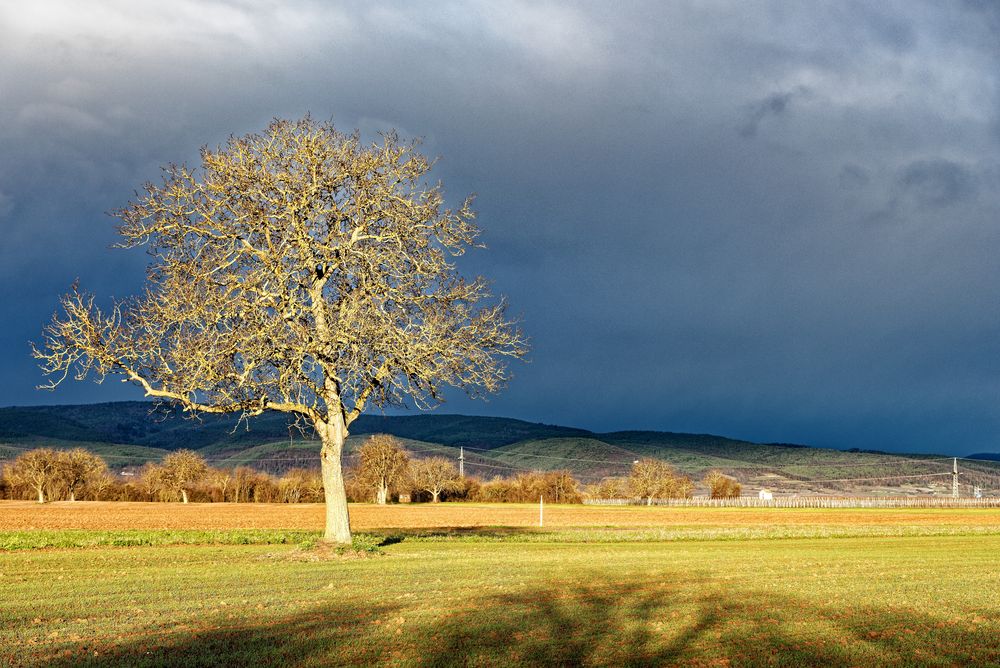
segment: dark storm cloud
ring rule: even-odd
[[[436,172],[454,200],[474,191],[488,249],[463,258],[463,268],[495,278],[534,339],[533,363],[519,367],[512,388],[484,406],[453,398],[446,410],[495,413],[602,429],[641,427],[714,432],[761,440],[803,441],[827,445],[968,451],[994,449],[1000,434],[1000,235],[998,231],[1000,56],[992,6],[927,3],[769,3],[505,3],[105,2],[94,5],[50,0],[0,10],[0,320],[1,404],[135,397],[134,389],[76,384],[49,396],[31,390],[39,379],[26,350],[74,277],[100,296],[126,295],[141,286],[143,253],[107,250],[115,231],[103,212],[121,205],[166,162],[193,162],[199,146],[262,128],[271,117],[311,114],[370,135],[389,126],[423,139],[427,153],[442,156]]]
[[[762,100],[748,106],[746,110],[746,118],[738,129],[738,133],[745,138],[754,137],[757,133],[758,127],[763,120],[769,116],[779,116],[785,112],[795,96],[808,94],[808,89],[802,87],[800,90],[781,93],[775,93],[766,97]]]
[[[899,180],[905,192],[916,200],[919,205],[930,207],[941,207],[953,204],[964,198],[972,195],[974,191],[974,184],[972,176],[963,166],[944,159],[938,159],[929,161],[916,161],[906,166],[902,171]]]
[[[846,164],[841,168],[839,176],[841,187],[848,189],[862,188],[868,185],[871,179],[867,171],[863,167],[853,164]]]

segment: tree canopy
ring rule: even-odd
[[[669,463],[658,459],[648,457],[637,461],[633,465],[627,481],[628,488],[632,496],[646,500],[647,505],[651,505],[654,498],[682,498],[690,496],[693,489],[693,484],[689,478],[679,475]]]
[[[83,448],[75,448],[68,451],[60,452],[56,462],[57,477],[68,492],[71,501],[76,501],[76,494],[89,482],[106,475],[108,471],[107,465],[101,457]]]
[[[387,434],[376,434],[369,437],[358,451],[359,458],[358,477],[361,482],[370,486],[376,491],[375,499],[378,504],[386,505],[390,488],[395,487],[407,477],[409,464],[409,457],[398,438]]]
[[[440,500],[441,493],[455,491],[461,488],[461,481],[458,470],[450,459],[438,456],[413,461],[410,465],[410,477],[413,488],[418,491],[430,493],[432,497],[432,501],[436,503]]]
[[[38,448],[26,452],[19,456],[6,470],[6,476],[14,483],[29,486],[35,490],[39,503],[44,503],[46,499],[46,488],[55,478],[58,474],[59,453],[51,448]]]
[[[507,360],[526,354],[526,339],[506,313],[505,301],[492,299],[484,278],[463,279],[453,261],[478,242],[471,198],[448,208],[441,185],[426,183],[432,162],[391,132],[372,144],[307,117],[297,121],[274,120],[263,133],[231,138],[221,149],[202,148],[200,170],[172,164],[164,169],[162,184],[147,184],[136,200],[117,212],[124,247],[144,246],[151,256],[145,293],[101,311],[90,296],[74,286],[34,352],[53,387],[67,377],[118,376],[141,387],[147,396],[174,402],[193,412],[258,414],[266,410],[290,411],[312,424],[324,444],[321,456],[327,505],[327,540],[350,541],[340,459],[349,425],[369,406],[400,406],[410,401],[421,409],[439,404],[445,386],[456,386],[475,396],[500,390],[508,379]]]

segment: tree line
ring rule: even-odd
[[[83,448],[68,450],[39,448],[27,451],[5,467],[0,478],[0,498],[37,500],[42,503],[53,500],[96,500],[109,501],[315,503],[324,501],[323,479],[320,470],[293,468],[277,476],[242,465],[231,469],[211,467],[201,455],[191,450],[179,450],[166,455],[160,463],[149,463],[129,479],[113,474],[102,457]],[[414,458],[393,435],[378,434],[369,437],[358,450],[357,465],[347,470],[345,485],[348,500],[384,504],[404,496],[416,501],[534,502],[541,498],[552,503],[580,503],[585,499],[636,499],[650,506],[654,499],[690,498],[696,486],[692,478],[679,474],[669,463],[648,457],[635,462],[627,476],[605,478],[594,484],[584,485],[568,471],[524,471],[510,477],[497,476],[489,480],[461,475],[452,461],[442,456]],[[714,469],[702,479],[712,498],[735,498],[742,493],[738,481]]]

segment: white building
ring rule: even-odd
[[[771,491],[766,489],[761,489],[758,496],[760,500],[770,501],[773,500],[773,495]]]

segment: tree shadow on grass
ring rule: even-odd
[[[440,539],[444,538],[457,539],[493,541],[521,537],[525,535],[545,533],[544,530],[527,527],[494,526],[496,527],[452,527],[418,528],[376,529],[366,530],[360,533],[381,539],[380,546],[386,546],[402,542],[408,539]]]
[[[99,649],[64,646],[34,661],[36,665],[256,666],[403,665],[428,666],[477,665],[600,665],[633,666],[691,665],[798,666],[917,665],[1000,665],[996,622],[984,611],[968,611],[967,619],[948,621],[905,610],[873,607],[847,609],[802,598],[750,591],[714,591],[701,595],[689,584],[627,579],[611,583],[523,588],[515,593],[473,596],[454,609],[428,611],[413,603],[371,606],[364,609],[322,604],[300,615],[261,622],[247,621],[220,628],[172,629],[169,634],[147,636]]]
[[[373,605],[362,610],[346,606],[324,605],[301,614],[255,621],[251,611],[242,611],[243,621],[223,620],[205,625],[157,630],[111,645],[65,645],[46,655],[28,656],[29,648],[24,648],[23,662],[14,661],[16,665],[63,666],[280,666],[329,665],[373,665],[382,661],[388,638],[378,638],[382,619],[392,618],[397,606]]]

